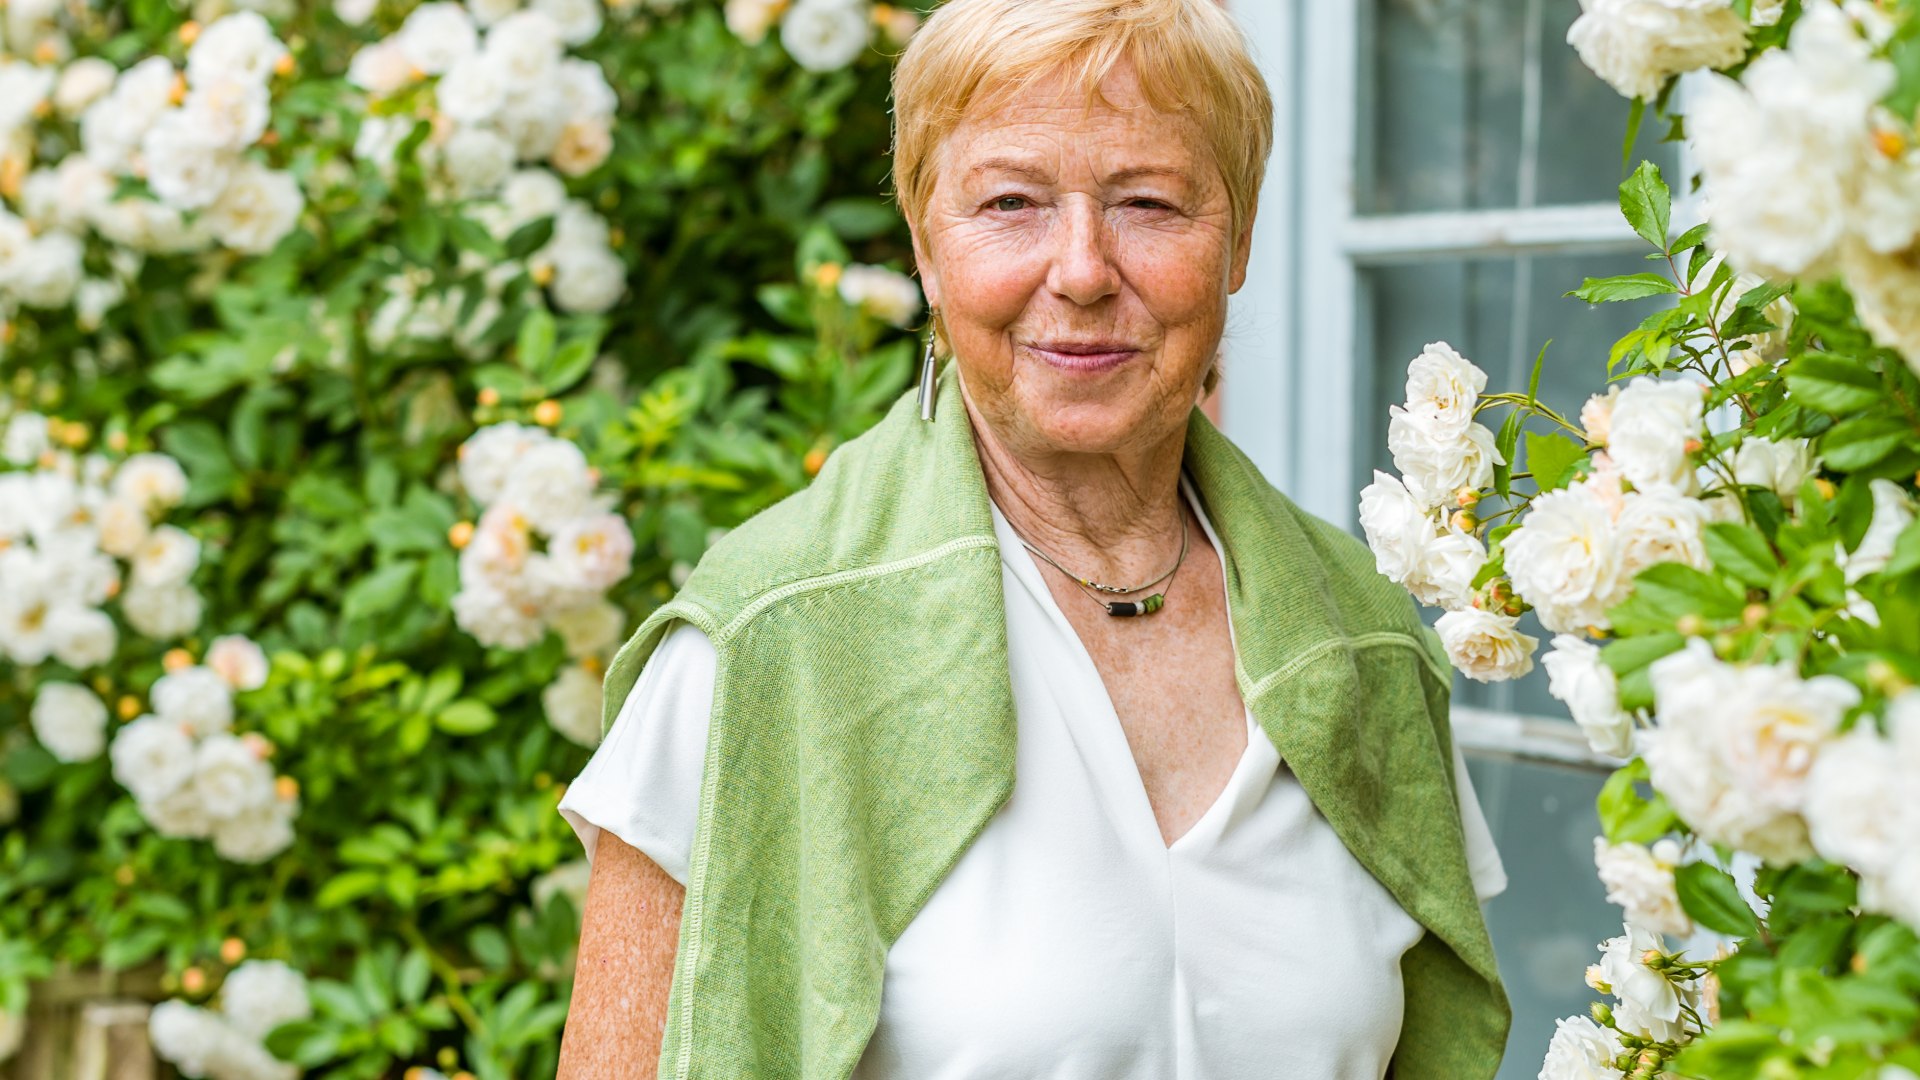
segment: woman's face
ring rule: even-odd
[[[914,234],[916,256],[929,302],[937,307],[972,403],[1011,450],[1032,453],[1112,453],[1162,444],[1172,431],[1183,430],[1223,331],[1228,298],[1244,281],[1251,219],[1233,236],[1227,190],[1196,122],[1189,115],[1160,113],[1147,104],[1130,67],[1122,65],[1109,76],[1090,108],[1083,93],[1057,78],[1037,82],[996,110],[971,117],[952,132],[935,153],[932,195]]]

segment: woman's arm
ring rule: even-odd
[[[629,1080],[656,1075],[678,938],[684,889],[647,857],[607,830],[598,838],[583,915],[574,985],[559,1059],[558,1080]]]

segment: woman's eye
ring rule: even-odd
[[[1022,209],[1027,200],[1023,196],[1008,195],[996,198],[991,204],[995,210],[1006,212],[1013,212]]]
[[[1138,208],[1149,210],[1167,210],[1172,208],[1168,204],[1160,200],[1147,198],[1132,199],[1132,205]]]

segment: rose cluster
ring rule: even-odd
[[[232,970],[221,986],[218,1012],[174,999],[157,1004],[149,1015],[149,1036],[156,1053],[186,1077],[214,1080],[294,1080],[303,1073],[297,1065],[276,1059],[263,1043],[268,1033],[281,1024],[309,1018],[312,1013],[305,976],[281,961],[248,960]]]
[[[1715,239],[1740,267],[1772,277],[1841,275],[1854,296],[1860,318],[1881,344],[1900,351],[1920,371],[1920,148],[1910,115],[1904,119],[1881,104],[1899,82],[1896,67],[1876,52],[1894,30],[1886,14],[1871,5],[1837,6],[1829,0],[1810,0],[1785,49],[1768,50],[1749,63],[1739,80],[1710,74],[1690,107],[1688,131],[1699,160]]]
[[[151,709],[115,732],[109,751],[114,779],[132,793],[144,818],[161,836],[211,840],[216,854],[231,861],[257,864],[287,849],[294,839],[292,823],[299,811],[298,784],[290,777],[277,777],[268,761],[275,747],[259,733],[234,734],[234,693],[263,686],[269,668],[260,647],[241,636],[216,638],[201,666],[179,653],[170,655],[171,670],[155,682],[149,695]]]
[[[1632,1040],[1634,1048],[1651,1044],[1683,1044],[1702,1030],[1708,991],[1696,968],[1669,952],[1661,935],[1629,922],[1621,934],[1600,944],[1601,960],[1587,969],[1587,984],[1597,992],[1614,995],[1615,1004],[1595,1007],[1600,1024],[1584,1016],[1559,1020],[1539,1076],[1544,1080],[1598,1080],[1651,1073],[1635,1070],[1644,1063],[1656,1066],[1661,1059],[1657,1049],[1651,1062],[1623,1040]]]
[[[876,28],[893,47],[904,46],[919,27],[919,15],[907,7],[861,0],[725,0],[725,20],[736,36],[753,45],[764,41],[777,26],[782,45],[795,62],[810,71],[827,72],[847,67],[869,48]]]
[[[184,497],[188,482],[178,463],[163,454],[137,453],[116,464],[99,453],[78,456],[58,444],[75,439],[74,425],[33,412],[18,412],[8,420],[0,440],[0,459],[22,469],[0,473],[0,656],[28,667],[52,659],[78,671],[110,662],[118,647],[118,629],[102,606],[117,598],[121,615],[134,630],[157,641],[180,637],[199,625],[203,604],[190,579],[199,562],[199,543],[189,532],[159,520]]]
[[[549,720],[564,736],[586,746],[599,741],[602,664],[619,643],[626,618],[605,594],[629,574],[635,543],[626,519],[612,509],[613,497],[594,494],[597,476],[577,445],[537,427],[505,422],[484,427],[459,448],[459,475],[468,494],[484,508],[476,524],[458,527],[460,590],[451,601],[457,625],[485,645],[522,650],[537,644],[550,629],[559,634],[569,657],[575,660],[542,695]]]
[[[1745,57],[1749,22],[1736,12],[1731,0],[1581,0],[1582,14],[1569,29],[1567,39],[1587,66],[1623,95],[1652,102],[1673,76],[1703,68],[1725,67]],[[1771,26],[1780,22],[1787,0],[1752,0],[1749,13],[1753,26]]]

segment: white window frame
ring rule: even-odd
[[[1275,149],[1261,194],[1248,275],[1229,322],[1223,418],[1227,431],[1274,483],[1310,512],[1349,528],[1355,525],[1358,493],[1364,482],[1352,451],[1362,409],[1370,406],[1357,395],[1361,327],[1367,324],[1362,272],[1371,267],[1448,256],[1604,255],[1645,250],[1613,202],[1532,207],[1532,177],[1521,173],[1519,209],[1359,216],[1355,205],[1361,23],[1374,0],[1239,0],[1231,3],[1273,91],[1276,114]],[[1459,707],[1454,710],[1459,740],[1470,752],[1610,770],[1621,762],[1592,751],[1570,721]],[[1525,56],[1524,111],[1537,127],[1542,90],[1540,56]],[[1677,223],[1699,220],[1696,208],[1683,199],[1673,213]],[[1527,18],[1540,19],[1548,0],[1530,0]],[[1529,33],[1529,48],[1538,48],[1539,33]]]

